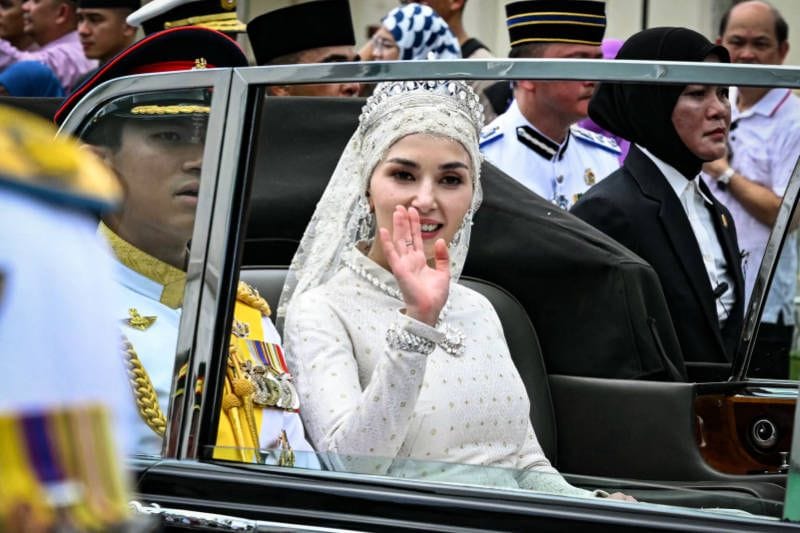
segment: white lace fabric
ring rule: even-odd
[[[303,407],[301,414],[308,434],[317,452],[331,452],[334,467],[357,472],[535,490],[575,496],[589,496],[593,493],[572,486],[552,467],[542,451],[529,418],[530,403],[525,388],[511,358],[500,322],[490,303],[478,293],[454,282],[451,286],[447,321],[463,330],[477,332],[466,339],[464,353],[456,358],[438,347],[429,355],[389,348],[384,337],[389,323],[414,328],[415,333],[436,342],[437,331],[400,313],[404,303],[344,267],[326,283],[302,294],[291,303],[284,332],[287,362],[294,375]],[[345,261],[352,261],[392,288],[398,287],[392,275],[354,248],[344,254]]]

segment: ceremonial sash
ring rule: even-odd
[[[82,530],[103,530],[123,523],[128,514],[128,494],[118,455],[114,446],[107,414],[104,408],[92,405],[79,407],[0,415],[0,470],[3,474],[3,480],[0,484],[0,530],[4,530],[12,514],[23,506],[30,508],[29,520],[51,526],[65,516]]]

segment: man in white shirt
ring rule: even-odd
[[[800,99],[788,89],[772,89],[756,87],[731,88],[730,98],[733,120],[729,137],[730,150],[728,156],[704,165],[705,178],[716,197],[730,210],[737,228],[739,245],[744,257],[743,266],[748,300],[752,291],[770,232],[778,214],[782,198],[800,151]],[[793,302],[796,291],[797,257],[795,234],[793,232],[785,243],[765,306],[753,356],[749,376],[788,378],[788,358],[794,331]],[[734,63],[761,64],[782,64],[788,52],[788,26],[778,11],[767,3],[759,1],[747,1],[735,5],[721,18],[719,42],[727,48]]]
[[[537,194],[565,209],[571,207],[590,186],[618,168],[620,150],[614,140],[578,127],[575,122],[587,116],[588,103],[594,91],[595,82],[519,80],[515,82],[514,98],[508,110],[485,127],[481,136],[481,150],[489,161]],[[606,23],[604,2],[565,0],[558,3],[561,8],[557,13],[552,10],[553,2],[526,0],[507,4],[506,9],[511,48],[510,58],[602,59],[601,45]]]

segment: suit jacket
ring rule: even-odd
[[[573,208],[572,212],[624,245],[651,264],[659,276],[687,366],[693,363],[730,363],[735,353],[743,322],[744,294],[741,261],[733,219],[727,209],[717,201],[701,180],[700,189],[713,202],[709,208],[717,236],[727,262],[729,273],[734,282],[735,302],[723,329],[719,327],[715,298],[694,233],[680,201],[656,165],[640,150],[633,145],[622,167],[589,190]]]

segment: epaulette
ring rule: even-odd
[[[570,129],[573,136],[580,141],[599,147],[615,155],[621,155],[621,149],[614,139],[591,131],[573,124]]]
[[[260,311],[263,316],[267,317],[271,315],[271,310],[268,303],[259,293],[255,288],[244,282],[240,281],[237,290],[237,300]]]
[[[479,139],[479,147],[482,148],[503,137],[504,134],[500,131],[500,127],[498,124],[494,126],[488,126],[483,128],[480,134]]]

